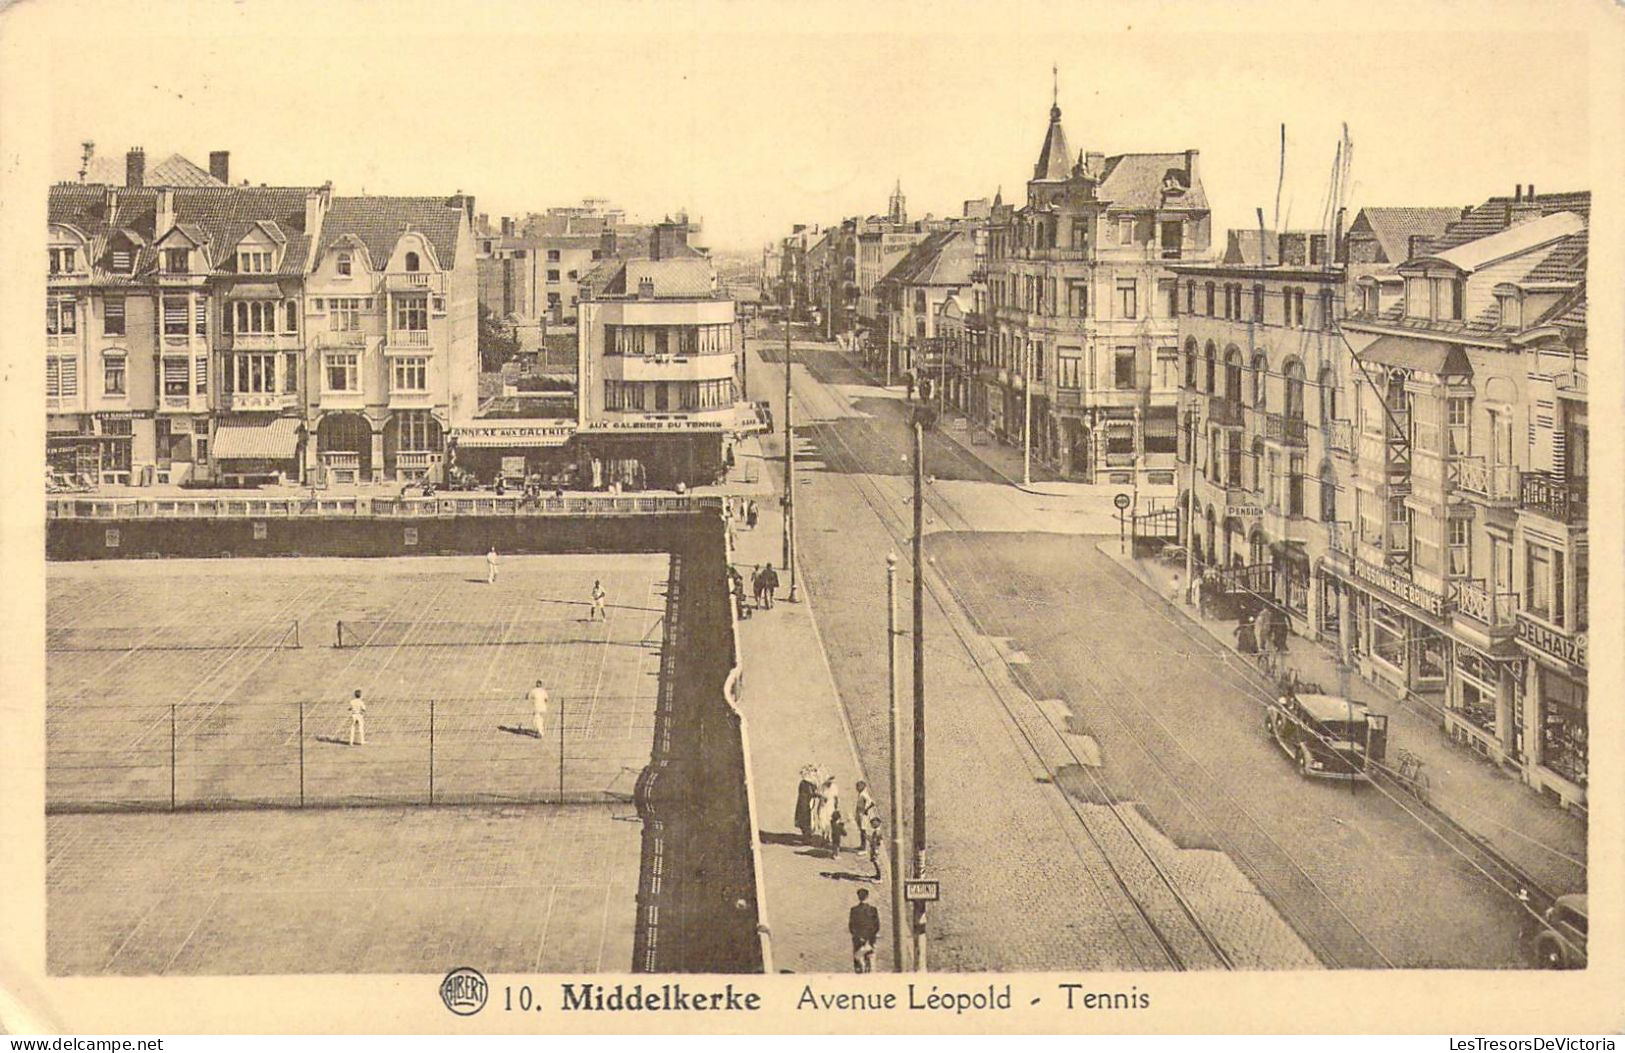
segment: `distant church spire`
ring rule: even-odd
[[[1035,165],[1033,179],[1037,181],[1064,180],[1068,177],[1068,167],[1071,155],[1061,123],[1061,110],[1058,104],[1058,64],[1052,68],[1053,82],[1049,125],[1039,159]]]
[[[888,221],[897,224],[907,223],[906,200],[901,188],[900,177],[896,183],[889,202],[888,213]]]

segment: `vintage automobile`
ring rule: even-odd
[[[1542,966],[1551,969],[1583,969],[1587,963],[1588,902],[1586,893],[1559,896],[1545,914],[1546,925],[1536,939],[1536,951]]]
[[[1386,752],[1387,715],[1372,713],[1365,704],[1345,698],[1317,693],[1284,692],[1270,705],[1265,718],[1266,731],[1306,777],[1348,780],[1370,780],[1372,765],[1380,765]]]

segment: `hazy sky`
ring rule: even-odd
[[[446,6],[239,2],[197,7],[102,7],[63,1],[10,15],[47,17],[60,35],[44,83],[51,118],[50,169],[59,179],[75,172],[82,138],[115,157],[142,144],[151,163],[176,150],[205,166],[210,149],[231,149],[234,178],[277,184],[333,183],[340,193],[473,193],[493,217],[602,195],[644,219],[684,207],[706,222],[702,241],[719,248],[755,248],[797,223],[882,211],[894,180],[901,179],[912,214],[956,212],[962,200],[995,192],[1019,201],[1046,128],[1052,61],[1060,65],[1060,102],[1073,151],[1197,150],[1217,229],[1255,224],[1254,207],[1274,208],[1279,123],[1288,124],[1287,213],[1294,226],[1318,223],[1341,121],[1354,137],[1353,204],[1469,204],[1523,181],[1551,191],[1588,186],[1588,50],[1584,35],[1560,18],[1484,17],[1485,5],[1438,5],[1423,30],[1404,32],[1403,8],[1348,7],[1335,19],[1275,5],[1002,5],[922,4]]]

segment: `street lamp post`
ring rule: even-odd
[[[1195,481],[1196,469],[1196,410],[1192,407],[1186,411],[1186,443],[1190,467],[1186,506],[1186,551],[1185,602],[1188,607],[1191,603],[1194,573],[1196,506]]]
[[[1025,351],[1023,358],[1023,485],[1031,487],[1031,461],[1032,395],[1033,347],[1031,341],[1024,339]]]
[[[792,425],[793,393],[791,374],[791,325],[788,316],[785,321],[784,369],[785,373],[785,418],[784,431],[785,453],[785,482],[783,560],[789,578],[790,590],[787,598],[790,603],[798,602],[798,595],[795,542],[795,449]]]
[[[923,412],[929,411],[916,409],[913,423],[914,474],[913,543],[913,694],[914,712],[913,747],[915,878],[924,878],[926,858],[926,749],[923,556]],[[925,902],[919,901],[914,905],[915,971],[922,972],[927,969]]]
[[[891,787],[890,794],[891,850],[891,918],[894,972],[904,972],[903,928],[904,894],[904,862],[902,834],[902,798],[903,792],[901,730],[901,719],[897,686],[897,636],[896,583],[897,555],[889,554],[887,558],[887,617],[888,693],[890,728]]]

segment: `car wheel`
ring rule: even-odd
[[[1543,936],[1537,946],[1537,952],[1541,967],[1548,969],[1565,969],[1567,966],[1561,946],[1558,940],[1549,936]]]

